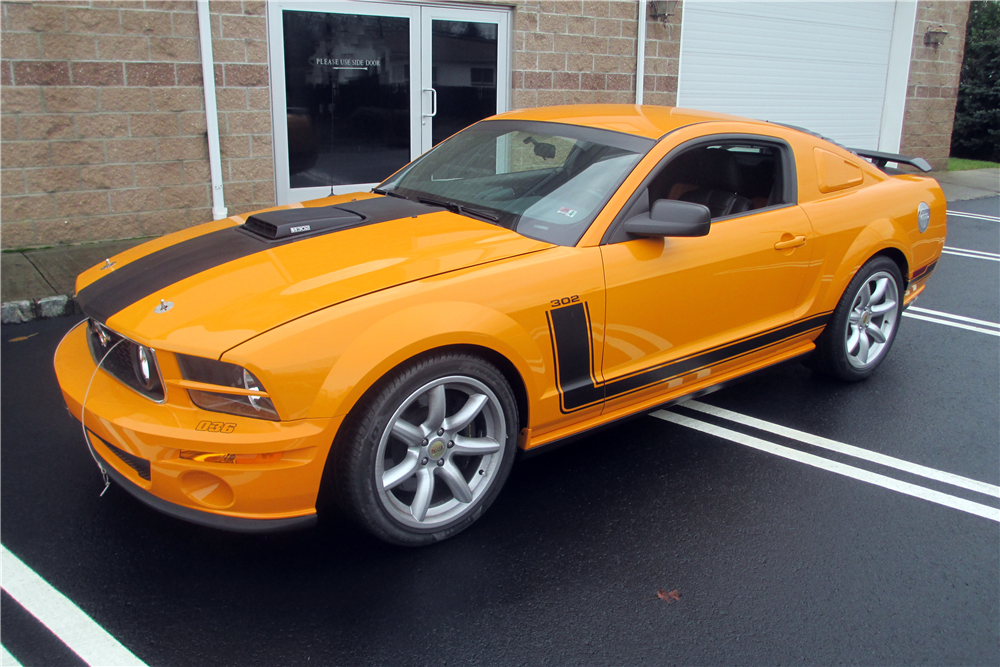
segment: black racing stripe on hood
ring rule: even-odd
[[[84,314],[104,323],[112,316],[136,302],[189,277],[229,262],[261,252],[277,246],[308,240],[322,234],[268,241],[244,230],[241,226],[222,229],[177,243],[159,250],[119,268],[82,289],[77,296],[77,301]],[[380,197],[313,209],[318,217],[333,208],[358,214],[360,219],[325,231],[324,234],[432,212],[441,208],[397,198]],[[287,212],[288,216],[298,222],[308,209],[288,209],[270,213],[271,220],[278,214]]]

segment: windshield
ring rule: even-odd
[[[591,128],[533,121],[497,121],[481,122],[448,139],[383,183],[376,191],[443,206],[459,213],[498,224],[529,237],[561,245],[575,245],[614,192],[654,142],[644,138]]]

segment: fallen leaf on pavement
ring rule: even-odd
[[[32,337],[36,335],[38,335],[37,331],[36,333],[31,334],[26,336],[21,336],[10,339],[8,339],[8,342],[20,342]]]
[[[670,603],[674,601],[679,601],[681,597],[681,594],[677,588],[669,592],[664,589],[659,589],[657,592],[657,597],[660,599]]]

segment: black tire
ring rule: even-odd
[[[469,527],[491,505],[506,480],[514,460],[518,430],[517,403],[508,382],[499,370],[480,358],[466,354],[442,353],[412,362],[379,382],[349,415],[335,444],[332,475],[335,480],[339,504],[356,522],[384,541],[403,546],[420,546],[446,539]],[[455,426],[480,406],[470,422],[461,428]],[[394,476],[385,474],[390,470],[405,471]],[[496,444],[496,451],[477,454],[468,452],[486,452]]]
[[[870,376],[886,357],[896,336],[902,316],[903,279],[897,264],[886,256],[877,256],[868,261],[856,274],[843,294],[826,327],[817,342],[817,351],[809,361],[809,366],[820,373],[845,381],[852,382],[863,380]],[[852,336],[856,333],[858,337],[854,345]],[[883,312],[873,312],[873,306],[876,311],[886,308]],[[877,340],[876,336],[884,338],[884,342]]]

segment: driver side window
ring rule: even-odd
[[[727,141],[700,145],[686,150],[657,168],[647,186],[632,206],[625,219],[648,212],[653,202],[661,199],[680,200],[704,205],[709,208],[713,221],[762,209],[794,203],[793,188],[790,187],[789,161],[784,158],[789,148],[775,143],[761,142]]]

